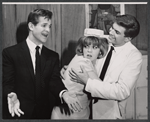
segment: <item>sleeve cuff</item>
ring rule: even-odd
[[[88,93],[90,90],[90,86],[89,88],[91,80],[92,79],[88,78],[85,88],[85,89]]]
[[[63,93],[67,91],[68,90],[62,90],[59,95],[61,102],[62,104],[63,102],[63,98],[62,97]]]

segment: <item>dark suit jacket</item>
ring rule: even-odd
[[[35,79],[33,67],[31,58],[28,46],[27,45],[26,41],[24,41],[14,46],[10,47],[9,47],[3,50],[2,56],[3,64],[3,100],[3,109],[4,111],[3,116],[5,119],[5,113],[6,113],[5,109],[8,110],[7,104],[7,96],[10,92],[14,92],[16,93],[21,105],[21,110],[25,113],[22,117],[22,118],[29,119],[31,118],[33,110],[37,110],[39,114],[39,118],[50,118],[50,116],[52,109],[54,105],[59,99],[59,94],[63,89],[64,91],[65,87],[60,78],[59,57],[57,53],[43,46],[41,53],[42,59],[42,67],[41,65],[42,73],[42,81],[45,85],[42,85],[42,95],[41,95],[39,100],[35,99]]]

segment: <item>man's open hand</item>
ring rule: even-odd
[[[8,98],[7,96],[8,102],[8,106],[9,112],[13,118],[15,115],[15,113],[18,117],[22,116],[20,115],[25,113],[20,109],[20,103],[17,97],[16,93],[12,93],[8,94]]]

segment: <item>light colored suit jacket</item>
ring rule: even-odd
[[[91,93],[92,97],[97,97],[102,98],[104,99],[99,99],[97,103],[93,104],[93,119],[121,119],[125,118],[125,110],[127,99],[130,95],[133,88],[137,80],[141,70],[142,60],[142,56],[135,46],[130,43],[132,42],[127,42],[122,48],[119,53],[115,56],[113,61],[111,61],[105,76],[104,81],[88,79],[88,81],[86,85],[85,90]],[[97,63],[96,69],[97,68],[99,68],[102,62],[103,62],[101,58]]]

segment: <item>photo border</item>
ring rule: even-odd
[[[22,0],[21,2],[38,2],[42,3],[43,2],[74,2],[72,3],[77,2],[118,2],[116,1],[121,2],[148,2],[147,16],[148,22],[148,30],[147,28],[148,34],[148,47],[150,46],[150,23],[149,25],[150,19],[150,9],[149,9],[150,7],[149,0],[125,0],[127,1],[123,0],[95,0],[70,0],[72,1],[66,0],[43,0],[45,1],[41,0]],[[0,11],[1,9],[0,15],[1,17],[0,22],[1,20],[0,25],[1,30],[0,39],[1,39],[0,44],[0,49],[2,55],[2,42],[3,38],[2,34],[3,30],[1,29],[3,29],[2,20],[2,2],[12,2],[11,0],[2,0],[1,2]],[[17,122],[21,120],[4,120],[2,118],[2,101],[0,101],[0,122],[12,122],[17,121]],[[104,122],[111,121],[118,121],[118,120],[68,120],[66,121],[70,121],[74,122],[77,121],[88,122],[86,121],[90,122],[97,121],[97,122],[102,121],[106,121]],[[1,76],[0,79],[1,83],[0,87],[0,91],[2,91],[2,60],[2,56],[0,56],[0,70],[1,68],[0,75]],[[146,120],[132,120],[130,121],[137,122],[135,121],[149,122],[150,120],[150,107],[148,106],[148,119]],[[20,121],[23,122],[27,122],[25,121],[29,122],[30,121],[35,122],[39,122],[39,120],[26,120],[22,120]],[[148,63],[149,65],[149,56],[150,52],[150,48],[148,48],[148,59]],[[56,120],[40,120],[41,121],[47,122],[51,121],[51,122]],[[150,94],[148,94],[148,104],[150,103]],[[149,82],[149,78],[150,74],[149,69],[148,71],[148,80]],[[20,2],[20,1],[18,0],[14,0],[13,2]],[[123,121],[128,122],[129,120],[120,120],[119,121]],[[0,93],[0,97],[2,100],[2,94],[1,94],[2,92]],[[57,120],[59,122],[64,121],[66,120]],[[148,83],[148,88],[150,87],[150,83]],[[150,89],[148,89],[148,93],[150,93]],[[149,68],[149,66],[148,64],[148,70]]]

